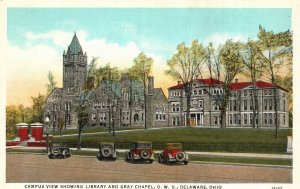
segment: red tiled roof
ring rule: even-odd
[[[252,82],[239,82],[237,83],[232,83],[230,87],[231,90],[239,90],[244,88],[250,85],[252,85]],[[273,84],[267,82],[261,81],[257,81],[256,84],[257,87],[262,88],[273,88]],[[277,85],[276,84],[276,88],[283,89],[281,90],[287,91],[287,90]]]
[[[221,84],[223,84],[223,82],[216,79],[210,78],[206,78],[208,79],[197,79],[198,82],[201,83],[211,86]],[[183,84],[180,84],[173,86],[168,89],[180,89],[184,88],[184,85]]]
[[[225,83],[216,79],[210,78],[207,79],[197,79],[198,82],[201,83],[211,86]],[[240,82],[236,83],[232,83],[230,87],[231,90],[239,90],[244,88],[252,84],[252,82]],[[270,83],[262,81],[257,81],[256,84],[257,87],[262,88],[273,88],[273,85]],[[183,89],[184,87],[184,85],[183,84],[180,84],[173,86],[168,89]],[[287,91],[287,90],[277,85],[276,86],[276,87],[281,89],[285,91]]]

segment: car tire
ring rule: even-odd
[[[49,154],[51,155],[48,155],[49,159],[53,159],[53,157],[54,159],[53,154]]]
[[[161,158],[159,154],[158,157],[158,163],[161,163]]]
[[[179,161],[183,161],[185,158],[185,153],[183,152],[177,152],[176,155],[176,160]]]
[[[108,157],[111,155],[111,149],[107,148],[103,148],[102,150],[101,148],[101,152],[103,156],[107,158]]]
[[[188,165],[188,161],[184,161],[184,165]]]
[[[150,153],[146,150],[142,150],[140,153],[140,157],[143,159],[149,159],[150,157]]]
[[[152,164],[153,164],[153,160],[149,160],[149,163]]]

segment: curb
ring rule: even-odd
[[[216,165],[224,165],[241,166],[258,167],[263,167],[278,168],[293,169],[293,166],[278,165],[262,164],[252,164],[236,163],[218,162],[200,161],[189,161],[189,163],[196,164]],[[39,153],[21,152],[8,152],[6,153],[17,154],[24,154],[41,155],[47,155],[44,153]],[[77,155],[73,155],[70,157],[83,158],[89,158],[93,159],[97,157],[95,156]],[[116,161],[121,161],[124,159],[119,159]],[[157,162],[157,160],[153,161],[156,162]]]

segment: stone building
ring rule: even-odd
[[[55,88],[47,98],[44,108],[44,118],[49,117],[50,120],[49,125],[53,130],[57,128],[59,123],[59,119],[63,120],[65,129],[74,129],[78,127],[77,120],[77,116],[75,110],[76,105],[79,101],[84,99],[89,105],[88,110],[90,118],[89,119],[89,126],[99,126],[106,127],[110,124],[113,124],[117,127],[126,127],[130,126],[135,127],[142,127],[145,123],[147,127],[162,126],[168,126],[168,117],[167,108],[168,104],[167,99],[161,88],[154,88],[154,77],[148,77],[147,97],[147,111],[145,111],[145,102],[143,86],[138,80],[130,80],[128,76],[123,74],[119,82],[102,81],[98,87],[95,90],[84,93],[82,88],[87,76],[87,55],[84,53],[75,33],[67,51],[63,53],[63,88]]]
[[[76,128],[77,123],[77,119],[75,111],[75,106],[76,102],[82,91],[82,87],[86,79],[87,73],[87,55],[88,54],[84,53],[75,33],[70,45],[68,47],[67,52],[63,52],[63,88],[55,88],[51,94],[47,98],[44,108],[44,117],[49,117],[50,121],[49,125],[53,128],[57,128],[59,118],[64,120],[65,128],[66,129]]]
[[[253,115],[252,84],[251,82],[237,82],[231,84],[230,88],[231,92],[226,114],[226,125],[230,127],[251,127],[253,122],[254,120],[256,124],[263,127],[275,127],[275,117],[273,89],[273,85],[269,83],[261,81],[256,81],[257,100],[256,104],[257,114],[256,120],[253,119]],[[214,79],[198,79],[192,83],[191,107],[190,112],[192,124],[199,126],[220,126],[221,122],[221,115],[218,103],[217,104],[218,98],[222,97],[223,91],[222,86],[222,82]],[[178,84],[169,88],[169,113],[170,125],[186,125],[186,109],[187,109],[185,92],[182,84],[178,83]],[[288,127],[288,109],[287,90],[277,86],[275,86],[278,96],[278,115],[280,127]]]

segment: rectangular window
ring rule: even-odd
[[[248,110],[247,109],[247,100],[244,100],[244,111]]]
[[[229,110],[232,111],[232,100],[230,100],[229,103]]]
[[[219,124],[222,124],[221,116],[219,116]]]
[[[283,100],[283,111],[286,111],[285,105],[286,106],[285,100]]]
[[[248,115],[246,114],[244,114],[244,123],[245,125],[248,124],[248,120],[247,119]]]
[[[214,122],[216,126],[218,123],[218,117],[216,116],[214,116]]]
[[[203,107],[203,100],[199,100],[199,108],[202,109],[203,109],[204,105]]]
[[[273,124],[272,113],[269,113],[269,123],[272,124]]]
[[[235,100],[233,100],[233,110],[236,111],[237,111],[237,101]]]
[[[268,105],[267,101],[268,103],[267,99],[264,99],[264,110],[267,110]]]
[[[232,114],[230,114],[229,117],[229,123],[231,126],[232,122]]]
[[[250,124],[253,124],[253,113],[250,113]]]
[[[273,102],[272,99],[269,99],[269,110],[273,110],[272,109]]]
[[[253,102],[251,98],[250,103],[250,110],[253,110]]]
[[[268,123],[268,119],[267,115],[269,114],[265,113],[264,114],[264,124],[267,125]]]
[[[233,120],[234,118],[234,124],[237,124],[237,114],[232,115],[234,116]]]
[[[283,115],[283,124],[285,124],[286,120],[285,121],[286,118],[284,114]]]

